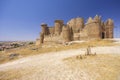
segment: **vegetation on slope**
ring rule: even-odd
[[[42,45],[38,46],[34,46],[36,45],[34,44],[33,43],[26,46],[16,48],[8,50],[2,51],[0,51],[0,63],[2,63],[14,60],[15,59],[16,59],[27,56],[32,55],[40,54],[42,53],[53,52],[60,51],[64,50],[73,49],[85,48],[89,46],[89,45],[93,47],[100,46],[111,46],[115,45],[113,40],[92,40],[90,41],[83,42],[79,43],[76,43],[72,42],[72,43],[67,45],[63,45],[58,43],[52,42],[46,42]]]

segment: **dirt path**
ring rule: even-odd
[[[93,80],[89,75],[81,70],[77,70],[73,71],[65,64],[64,64],[62,60],[65,58],[81,54],[84,54],[86,50],[87,49],[78,49],[74,50],[70,50],[57,52],[53,52],[44,54],[37,55],[24,58],[11,62],[10,62],[3,64],[0,65],[0,72],[8,72],[9,70],[10,74],[14,74],[16,76],[15,79],[11,79],[14,80]],[[120,54],[120,46],[113,46],[111,47],[98,47],[92,48],[92,52],[96,52],[98,54],[102,53],[106,53],[111,54],[109,53],[116,54]],[[7,75],[10,75],[6,73],[7,74],[5,74],[1,76],[0,75],[0,79],[1,79],[6,76],[7,78]]]

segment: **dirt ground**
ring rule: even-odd
[[[41,54],[30,56],[23,58],[11,62],[3,63],[5,64],[0,64],[0,80],[120,80],[120,46],[116,46],[118,45],[114,46],[110,46],[94,47],[90,48],[92,49],[92,53],[96,52],[97,55],[95,56],[88,56],[85,58],[81,60],[82,59],[77,59],[76,56],[82,54],[84,55],[86,51],[86,48],[74,49],[72,49],[64,51],[59,51],[42,54]]]

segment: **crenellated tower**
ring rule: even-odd
[[[55,31],[55,35],[60,35],[61,31],[62,33],[62,28],[64,24],[63,20],[55,20],[54,31]]]
[[[84,19],[80,17],[76,17],[78,18],[74,18],[67,22],[67,25],[72,28],[74,34],[75,33],[79,33],[84,27]]]
[[[112,19],[108,19],[105,23],[106,34],[106,38],[113,38],[113,33],[114,23]]]
[[[49,30],[48,29],[47,24],[43,23],[41,25],[41,33],[44,33],[44,35],[48,35],[49,34]]]

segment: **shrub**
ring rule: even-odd
[[[33,44],[33,42],[29,42],[29,45]]]

